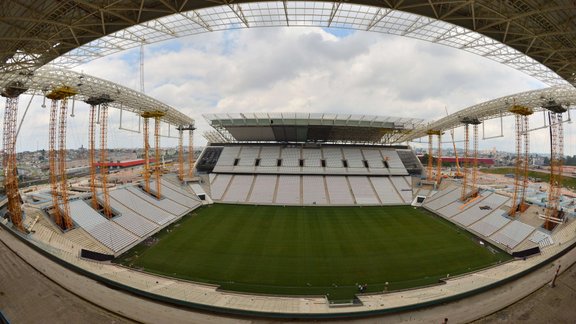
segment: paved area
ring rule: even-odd
[[[11,323],[96,323],[133,323],[127,319],[107,311],[84,300],[59,286],[41,274],[8,249],[6,245],[0,241],[0,309]]]
[[[552,288],[547,285],[520,301],[496,313],[474,322],[474,324],[518,323],[576,323],[576,265],[572,265],[571,268],[561,275],[556,282],[556,287]]]

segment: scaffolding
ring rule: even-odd
[[[562,185],[562,180],[563,148],[564,144],[563,139],[563,118],[562,114],[568,110],[551,99],[541,107],[549,110],[548,116],[549,122],[551,154],[550,161],[550,180],[548,194],[548,201],[545,218],[544,228],[551,231],[564,217],[564,211],[561,209],[560,204]]]
[[[461,119],[461,123],[463,123],[465,127],[464,129],[465,133],[464,135],[465,139],[464,152],[464,159],[462,167],[463,172],[462,176],[462,180],[461,196],[460,200],[464,202],[468,200],[469,198],[477,196],[478,192],[477,187],[477,166],[478,144],[478,126],[481,122],[476,118],[464,117],[466,118]],[[471,183],[472,190],[468,193],[468,171],[470,163],[469,150],[469,136],[469,125],[474,125],[473,129],[474,133],[473,138],[474,143],[473,146],[474,150],[473,153],[472,184]]]
[[[528,168],[530,147],[528,129],[529,131],[529,116],[533,114],[533,109],[523,106],[514,104],[508,111],[515,115],[515,142],[516,150],[515,173],[514,188],[512,204],[511,208],[508,213],[509,216],[515,216],[520,213],[525,211],[529,207],[525,203],[525,199],[526,189],[528,185]]]
[[[142,173],[144,181],[144,190],[148,193],[150,193],[150,182],[149,149],[150,149],[149,142],[149,118],[143,118],[143,133],[144,145],[143,143],[144,149],[144,158],[143,173]]]
[[[100,157],[99,161],[100,175],[100,180],[102,195],[102,213],[107,218],[113,217],[112,208],[111,210],[107,181],[107,175],[108,171],[107,160],[107,133],[108,113],[109,103],[114,101],[108,95],[104,94],[100,96],[88,98],[85,102],[90,105],[89,135],[90,169],[91,181],[90,186],[92,194],[92,205],[95,210],[99,210],[99,203],[97,198],[96,179],[95,146],[95,112],[97,106],[99,111],[98,118],[100,126]]]
[[[4,149],[3,164],[5,180],[5,190],[8,201],[8,215],[14,227],[23,232],[25,232],[22,221],[22,216],[21,199],[18,188],[17,156],[16,153],[16,131],[17,119],[19,96],[27,90],[22,83],[16,81],[8,85],[1,94],[6,100],[3,134],[3,147]]]
[[[427,180],[431,182],[435,180],[438,184],[441,180],[441,175],[442,159],[441,157],[442,153],[441,142],[441,138],[442,132],[435,130],[428,130],[428,147]],[[433,162],[433,140],[434,136],[437,136],[438,144],[437,150],[436,167],[436,177],[433,177],[432,171],[434,163]]]
[[[178,142],[178,176],[180,180],[180,181],[184,181],[184,167],[183,146],[183,130],[182,128],[178,128],[179,133]]]
[[[66,142],[67,112],[68,98],[73,96],[77,93],[74,89],[64,86],[51,91],[46,97],[52,100],[50,113],[49,134],[49,151],[50,177],[54,209],[54,214],[55,220],[62,230],[69,230],[74,226],[70,216],[70,211],[68,197],[68,185],[66,175]],[[56,140],[58,138],[58,149],[56,152]],[[58,103],[60,103],[59,118],[58,117]],[[58,136],[55,132],[58,123]],[[58,169],[56,166],[56,157],[58,161]],[[58,180],[58,174],[60,179]]]
[[[160,154],[160,116],[154,116],[155,128],[154,134],[155,146],[155,162],[154,166],[156,183],[156,198],[159,199],[161,198],[161,168],[162,166],[160,162],[161,159]]]
[[[179,143],[178,150],[179,154],[178,159],[178,173],[180,181],[184,181],[185,176],[184,163],[183,134],[186,129],[189,131],[188,154],[188,162],[189,166],[188,177],[191,178],[193,177],[193,163],[194,165],[193,156],[193,137],[192,133],[194,129],[193,125],[186,126],[180,126],[177,128],[179,132]]]
[[[144,120],[143,137],[144,135],[144,169],[143,174],[145,185],[145,191],[150,194],[150,178],[149,155],[149,138],[148,134],[149,130],[149,119],[154,117],[155,123],[154,139],[155,143],[155,160],[154,169],[156,181],[156,190],[155,195],[159,200],[161,196],[161,164],[159,163],[160,159],[160,125],[161,121],[160,118],[166,114],[161,111],[148,111],[141,114]]]
[[[195,177],[194,176],[194,162],[195,164],[194,157],[193,140],[193,136],[195,128],[192,125],[188,131],[189,135],[188,150],[188,162],[189,166],[188,171],[188,176],[191,178]]]
[[[90,188],[92,195],[92,206],[94,210],[99,210],[99,204],[97,199],[96,178],[96,172],[95,149],[95,125],[96,105],[90,105],[89,120],[89,155],[90,177]]]

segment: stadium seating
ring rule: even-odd
[[[493,192],[481,191],[479,198],[464,204],[459,200],[461,192],[457,185],[452,184],[442,189],[434,195],[425,200],[424,207],[440,215],[482,237],[511,251],[515,248],[522,248],[536,242],[541,248],[553,243],[550,236],[517,219],[513,220],[506,216],[510,206],[512,198]],[[520,244],[524,242],[531,244]]]
[[[539,230],[535,230],[529,239],[530,241],[537,244],[542,248],[553,244],[554,242],[551,236],[550,235]]]
[[[350,205],[354,204],[354,199],[352,195],[351,190],[348,184],[346,177],[338,176],[327,176],[325,178],[331,203],[333,205]]]
[[[234,175],[229,185],[228,189],[224,195],[222,199],[223,201],[232,202],[245,202],[247,198],[251,188],[253,180],[254,180],[254,176],[250,175]]]
[[[277,204],[282,204],[299,205],[300,203],[301,191],[300,176],[294,175],[281,175],[278,180],[278,189],[275,202]]]
[[[196,197],[191,193],[184,191],[186,190],[175,185],[164,179],[161,179],[161,195],[181,205],[185,206],[189,208],[195,208],[201,204]],[[152,181],[150,186],[154,189],[156,185],[156,181]]]
[[[129,190],[122,188],[110,192],[110,199],[111,207],[122,214],[131,214],[129,213],[140,215],[160,226],[165,224],[175,219],[176,216],[166,212],[165,211],[133,194]]]
[[[362,205],[376,205],[381,204],[379,200],[368,177],[364,176],[349,176],[348,179],[354,196],[357,204]]]
[[[461,193],[459,187],[455,186],[451,186],[449,189],[439,192],[431,198],[426,199],[424,206],[431,210],[436,211],[445,206],[455,201],[460,198]]]
[[[323,176],[302,176],[303,185],[302,183],[303,193],[303,205],[325,205],[329,204],[329,203],[326,191],[326,186]]]
[[[485,217],[490,213],[497,209],[508,200],[511,198],[504,196],[496,194],[490,194],[485,198],[478,203],[474,204],[465,210],[467,212],[463,212],[453,218],[453,222],[454,221],[466,227]],[[480,209],[481,207],[488,206],[489,208]]]
[[[115,252],[118,252],[134,244],[138,241],[138,237],[115,223],[109,221],[97,212],[89,205],[84,201],[79,199],[70,202],[70,213],[71,217],[76,224],[82,228],[98,241]]]
[[[171,214],[177,216],[181,216],[185,214],[189,211],[189,208],[169,199],[163,197],[160,199],[158,199],[140,189],[136,187],[127,187],[127,190],[146,201]]]
[[[395,148],[391,147],[352,145],[253,145],[224,146],[212,174],[210,174],[211,198],[219,202],[236,203],[306,205],[372,205],[409,204],[414,197],[407,171]],[[169,198],[175,198],[175,194],[168,190],[165,195]]]
[[[152,232],[159,228],[159,226],[148,220],[140,215],[134,214],[136,213],[127,212],[121,214],[113,219],[113,221],[122,227],[141,238],[145,237]]]
[[[254,181],[250,196],[247,202],[257,204],[272,204],[274,201],[275,188],[277,187],[277,175],[257,175]]]
[[[390,177],[390,179],[394,186],[396,188],[404,202],[405,203],[409,203],[413,200],[412,186],[409,182],[409,178],[403,177]]]
[[[231,180],[232,180],[232,175],[228,174],[219,174],[212,180],[211,185],[211,195],[212,199],[217,200],[221,200],[229,185]]]
[[[535,231],[534,227],[523,223],[515,219],[506,226],[499,231],[494,234],[490,237],[493,241],[500,243],[510,248],[514,248],[521,242],[527,238],[531,233]]]
[[[486,217],[475,223],[468,228],[484,236],[488,237],[505,226],[507,224],[511,221],[503,216],[501,211],[497,210]]]
[[[241,146],[225,146],[222,150],[219,158],[213,170],[214,173],[298,174],[306,174],[329,175],[335,174],[352,175],[408,175],[408,171],[394,148],[347,146],[304,147],[293,145],[284,146],[280,145],[261,146],[251,145],[243,145]],[[414,153],[411,157],[415,159]]]

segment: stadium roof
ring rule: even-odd
[[[459,127],[463,125],[462,121],[463,117],[474,119],[481,121],[507,116],[512,114],[509,110],[513,105],[517,105],[532,108],[534,112],[547,111],[544,107],[549,103],[552,102],[568,109],[568,121],[571,118],[569,110],[574,108],[576,104],[576,88],[569,85],[559,85],[548,88],[533,90],[506,96],[483,102],[460,110],[448,116],[426,124],[419,127],[413,131],[402,136],[399,140],[400,142],[409,141],[426,136],[429,131],[443,131]]]
[[[176,126],[183,126],[194,125],[194,120],[176,109],[137,91],[115,83],[91,76],[69,70],[46,67],[42,67],[33,73],[23,75],[15,72],[0,73],[0,91],[4,90],[4,85],[9,85],[11,81],[18,81],[27,91],[25,93],[44,96],[48,93],[63,86],[69,86],[77,93],[73,98],[78,101],[85,101],[91,98],[105,96],[113,101],[108,104],[112,107],[138,114],[149,112],[156,112],[160,111],[163,115],[160,119],[164,122]]]
[[[394,143],[399,136],[413,130],[422,123],[423,119],[361,115],[339,114],[305,113],[245,113],[241,114],[208,114],[204,116],[212,127],[227,141],[252,142],[344,142],[367,143]],[[214,136],[206,136],[209,141]]]
[[[513,1],[491,0],[449,0],[439,1],[417,0],[283,1],[240,0],[138,0],[115,1],[95,0],[46,0],[40,1],[6,0],[0,2],[0,70],[33,70],[50,62],[68,67],[145,43],[151,43],[176,37],[213,31],[266,26],[310,26],[347,28],[379,32],[421,39],[469,51],[513,67],[550,84],[573,83],[576,72],[576,7],[571,0],[517,0]]]

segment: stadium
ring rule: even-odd
[[[347,2],[177,1],[172,4],[156,1],[94,7],[78,1],[48,2],[27,7],[14,0],[2,5],[13,23],[0,23],[2,66],[0,85],[5,102],[3,154],[4,184],[0,238],[8,260],[21,260],[66,291],[127,321],[146,322],[355,319],[436,322],[450,314],[450,322],[472,322],[518,301],[555,279],[576,261],[576,198],[562,183],[565,133],[576,98],[573,25],[574,8],[569,5],[540,10],[547,2],[529,1],[477,4],[471,1],[384,3],[368,1]],[[290,24],[363,30],[412,37],[474,52],[521,71],[549,85],[544,89],[532,90],[485,101],[433,121],[378,115],[302,112],[227,112],[202,115],[210,128],[203,135],[208,144],[195,155],[194,133],[199,122],[175,108],[134,89],[70,69],[96,58],[141,45],[144,37],[152,43],[201,33],[251,27],[285,26]],[[38,96],[49,110],[46,180],[22,186],[22,158],[17,151],[19,97]],[[512,185],[503,185],[481,179],[479,161],[490,165],[493,161],[479,157],[479,129],[493,119],[515,128]],[[541,113],[550,134],[548,180],[546,186],[529,181],[529,117]],[[109,111],[119,111],[121,130],[123,114],[139,116],[138,135],[144,137],[141,152],[115,153],[107,147]],[[72,166],[66,144],[67,115],[80,103],[89,107],[88,144],[81,167]],[[36,293],[31,285],[3,298],[7,306],[0,305],[0,320],[9,322],[11,317],[39,321],[44,313],[22,315],[14,305]],[[463,150],[457,150],[452,132],[453,157],[445,158],[459,168],[456,172],[442,164],[443,134],[461,127]],[[178,146],[169,162],[160,151],[161,123],[177,134]],[[425,138],[427,160],[417,154],[416,142]],[[507,21],[505,25],[490,23],[489,13]],[[64,26],[63,22],[81,17],[84,24]],[[0,288],[11,292],[8,279],[0,280]],[[2,267],[10,279],[14,269]],[[474,311],[462,310],[468,304]]]

